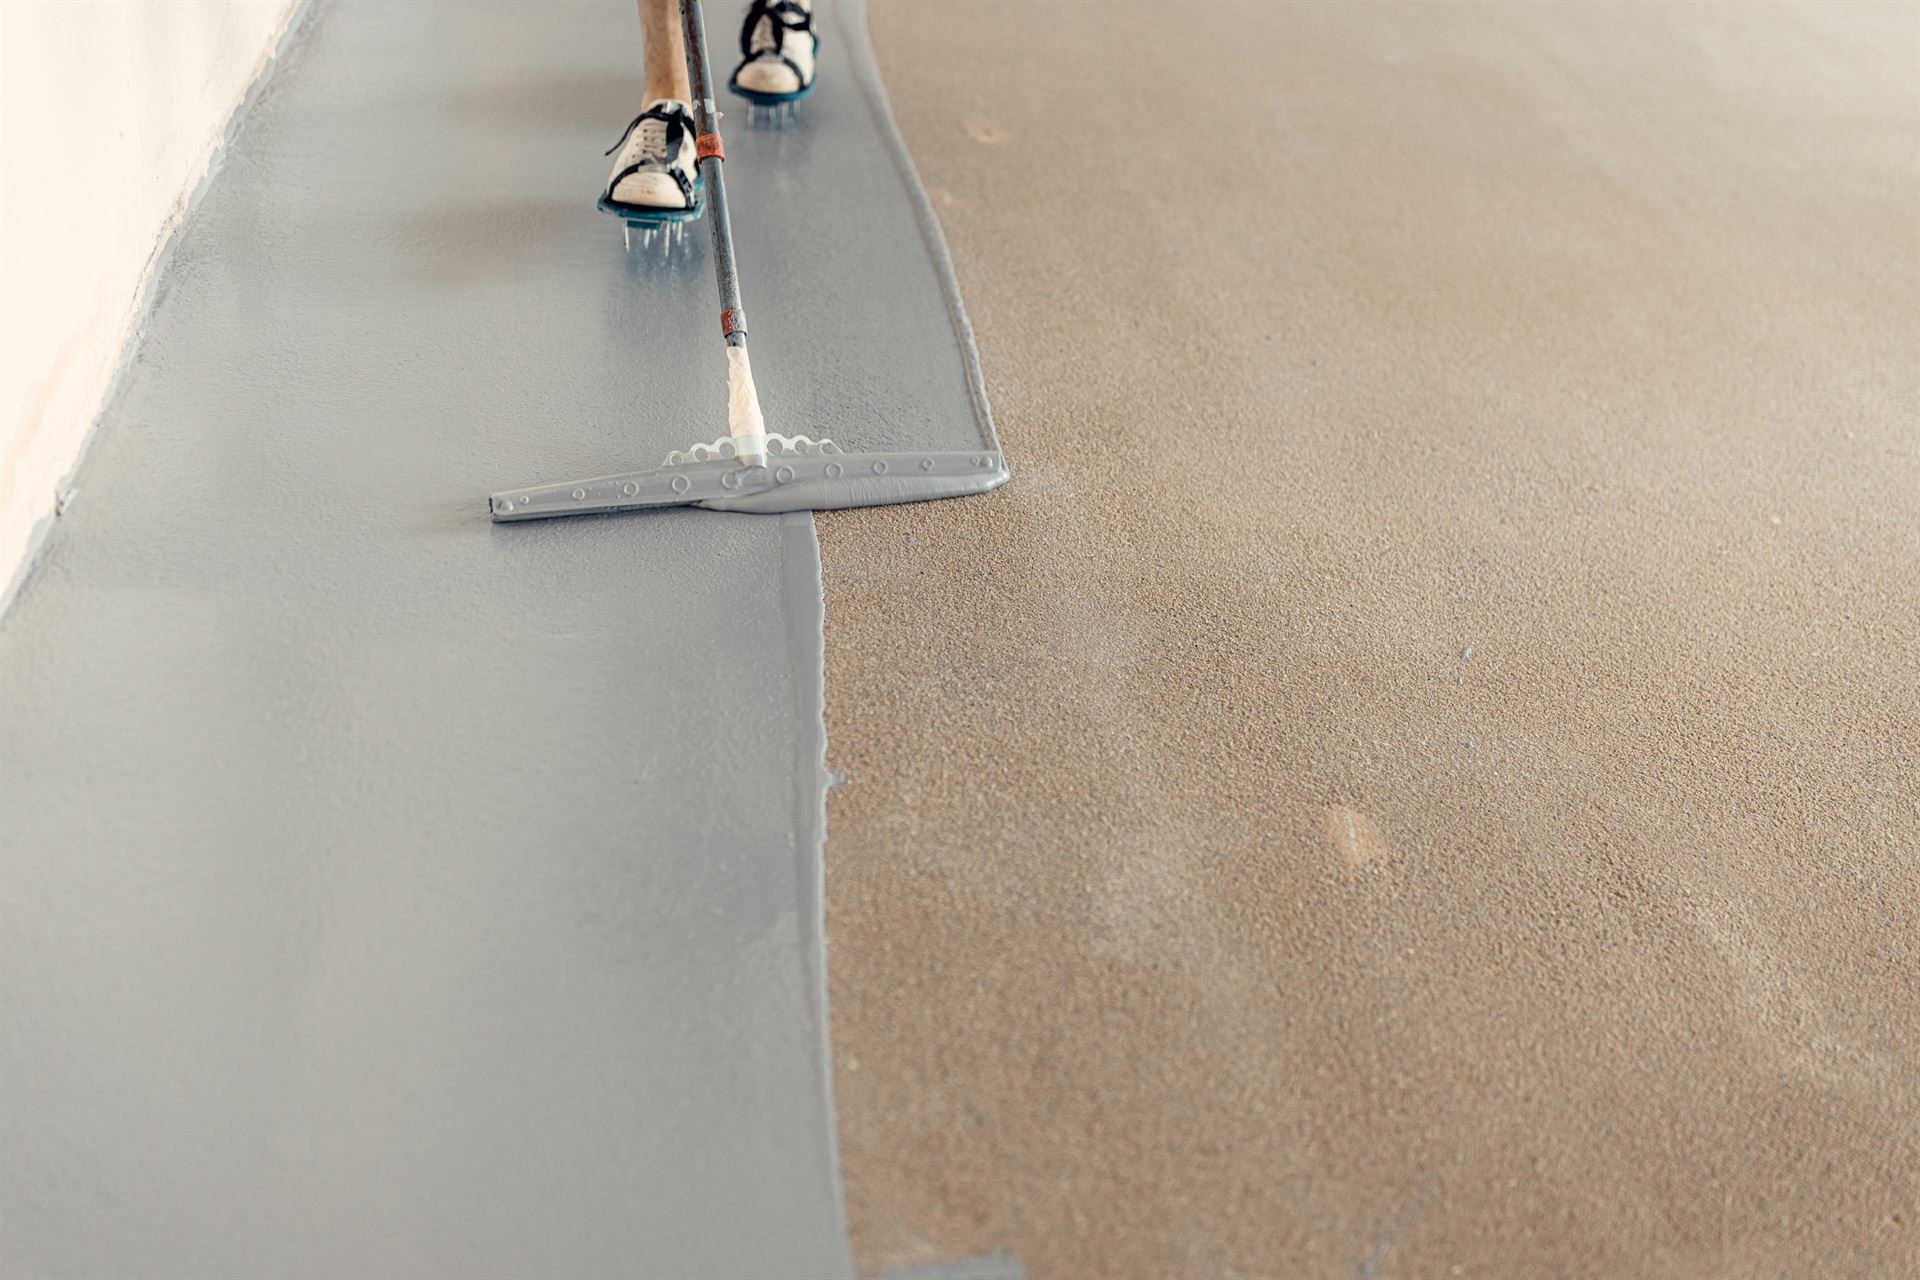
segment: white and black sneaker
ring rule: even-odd
[[[811,5],[800,0],[752,0],[742,28],[740,42],[742,60],[731,77],[731,89],[757,106],[775,106],[798,101],[812,92],[815,81],[819,36],[814,32]]]
[[[703,190],[698,170],[695,124],[689,104],[669,99],[655,99],[633,120],[608,155],[618,154],[600,202],[602,208],[622,214],[649,215],[687,214],[698,210]]]

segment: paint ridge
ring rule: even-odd
[[[973,332],[963,303],[955,270],[937,217],[895,120],[871,43],[866,0],[841,0],[835,11],[846,10],[841,24],[847,35],[848,60],[865,101],[900,176],[907,188],[923,243],[930,254],[961,352],[982,446],[1000,452]]]
[[[817,531],[811,511],[781,514],[783,612],[788,632],[788,653],[797,724],[801,733],[792,770],[797,904],[802,951],[807,963],[808,1014],[814,1029],[816,1086],[826,1129],[824,1177],[830,1186],[845,1275],[855,1274],[838,1155],[838,1126],[834,1095],[825,946],[825,879],[826,799],[831,780],[827,764],[827,737],[825,719],[824,592]]]

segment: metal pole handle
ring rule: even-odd
[[[745,347],[747,329],[741,300],[723,172],[724,148],[720,135],[700,0],[679,0],[695,119],[698,161],[710,206],[709,219],[720,303],[722,331],[728,346]]]

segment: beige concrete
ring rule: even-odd
[[[954,250],[1015,481],[984,499],[822,516],[831,758],[850,778],[833,800],[828,855],[830,982],[844,1168],[855,1247],[866,1270],[1012,1247],[1033,1276],[1899,1276],[1920,1273],[1920,16],[1915,6],[945,4],[875,0],[874,31],[897,111]]]

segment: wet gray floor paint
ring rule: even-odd
[[[1025,1272],[1018,1260],[1011,1252],[1002,1250],[954,1262],[896,1269],[882,1273],[876,1280],[1025,1280]]]
[[[79,475],[76,496],[0,628],[0,1264],[5,1275],[848,1275],[826,1055],[819,856],[823,803],[819,567],[810,516],[757,517],[690,511],[494,527],[484,497],[504,483],[639,465],[724,430],[724,372],[705,244],[673,262],[626,257],[617,225],[591,208],[607,146],[637,107],[638,36],[631,0],[599,5],[319,4],[174,250],[147,337]],[[860,449],[959,443],[988,431],[965,335],[884,116],[854,75],[861,11],[823,6],[825,82],[800,129],[747,134],[733,115],[730,168],[761,390],[773,429],[848,438]]]

